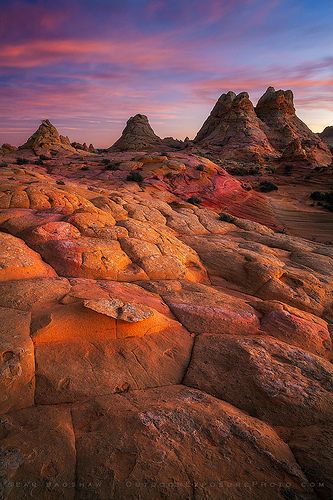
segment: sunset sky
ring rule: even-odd
[[[229,90],[237,92],[248,91],[254,103],[268,86],[293,90],[298,114],[314,131],[321,131],[325,126],[333,124],[333,0],[60,0],[52,2],[44,0],[0,0],[0,117],[0,141],[20,145],[37,127],[41,119],[49,118],[61,132],[72,140],[91,142],[98,147],[110,146],[120,134],[128,117],[138,113],[146,114],[157,135],[181,138],[194,136],[220,94]]]

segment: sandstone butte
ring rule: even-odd
[[[193,142],[157,137],[144,114],[130,118],[120,140],[104,153],[62,137],[47,119],[19,150],[4,144],[1,150],[0,187],[0,370],[1,498],[16,499],[188,499],[318,499],[333,498],[333,376],[332,359],[333,285],[333,242],[313,237],[310,231],[323,235],[326,225],[333,234],[331,212],[310,202],[309,191],[332,182],[331,155],[326,145],[295,116],[292,93],[269,88],[254,108],[247,94],[223,94]],[[259,163],[261,176],[234,176],[226,171],[232,167],[246,168],[246,161]],[[273,180],[280,186],[277,192],[266,194],[255,188],[260,180]],[[288,160],[288,178],[279,172],[284,169]],[[285,198],[293,186],[294,200]]]

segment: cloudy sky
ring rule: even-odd
[[[128,117],[138,113],[147,114],[156,133],[161,136],[193,137],[221,93],[231,90],[237,92],[248,91],[254,103],[269,85],[294,91],[298,115],[315,131],[321,131],[325,125],[333,125],[333,0],[56,0],[0,0],[0,143],[21,144],[37,127],[41,119],[48,118],[57,126],[60,132],[74,140],[90,142],[99,147],[110,146],[121,132]]]

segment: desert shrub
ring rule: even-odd
[[[260,183],[259,188],[260,191],[265,193],[274,191],[278,190],[278,186],[277,186],[273,183],[270,181],[264,181]]]
[[[325,201],[329,203],[329,204],[333,204],[333,191],[329,192],[327,192],[325,197]]]
[[[289,176],[287,175],[291,175],[293,168],[293,166],[291,165],[285,165],[284,167],[283,174]]]
[[[61,180],[57,180],[56,183],[56,184],[61,185],[65,185],[65,182]]]
[[[219,220],[224,222],[231,223],[235,223],[236,219],[231,215],[228,213],[224,212],[219,215]]]
[[[324,201],[330,204],[332,204],[333,202],[333,191],[329,192],[325,192],[315,191],[310,194],[310,198],[314,200],[315,201]]]
[[[310,198],[316,201],[321,201],[325,199],[325,193],[323,193],[319,191],[315,191],[310,194]]]
[[[8,166],[9,165],[5,162],[1,162],[0,164],[0,168],[4,168]]]
[[[89,169],[89,167],[87,166],[83,166],[83,168],[82,166],[80,170],[83,171],[88,171]]]
[[[112,162],[108,159],[104,158],[103,160],[102,158],[102,164],[107,165]]]
[[[175,174],[172,172],[167,172],[165,175],[165,176],[167,179],[171,179],[174,178]]]
[[[194,196],[191,196],[191,197],[187,199],[187,202],[192,204],[193,205],[199,206],[201,202],[201,201],[198,197]]]
[[[196,166],[196,170],[198,171],[202,171],[201,172],[205,170],[205,169],[204,165],[200,164]]]
[[[17,158],[16,160],[16,164],[18,165],[22,165],[29,164],[29,161],[27,159],[23,158]]]
[[[227,169],[229,174],[237,176],[247,176],[251,175],[256,176],[260,174],[259,170],[259,166],[249,166],[251,167],[243,166],[239,166],[237,167],[229,168]]]
[[[114,163],[110,163],[106,165],[105,166],[105,170],[111,171],[115,171],[119,170],[119,168],[118,164]]]
[[[38,159],[33,163],[36,165],[43,166],[44,164],[43,160],[39,159]]]
[[[142,175],[139,172],[135,171],[131,171],[127,176],[127,181],[140,182],[142,182],[144,179]]]
[[[39,154],[39,159],[43,161],[46,161],[51,159],[47,156],[42,154],[40,156]]]

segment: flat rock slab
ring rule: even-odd
[[[122,320],[128,322],[138,322],[148,318],[153,315],[153,311],[145,306],[133,303],[126,303],[119,299],[114,298],[108,300],[104,299],[96,300],[84,300],[84,306],[97,312],[111,317],[117,319]]]
[[[75,406],[72,411],[76,438],[77,460],[77,480],[94,484],[88,496],[84,489],[78,488],[78,498],[120,499],[127,498],[144,498],[150,500],[164,498],[227,498],[240,499],[247,498],[264,500],[292,498],[314,498],[308,483],[288,447],[269,426],[245,414],[228,404],[199,391],[181,386],[172,386],[103,397]]]
[[[1,326],[0,335],[0,414],[16,409],[23,408],[34,404],[34,349],[32,341],[30,337],[30,314],[26,312],[0,307],[0,322]]]
[[[201,335],[196,338],[189,368],[184,380],[185,384],[200,389],[234,405],[248,413],[274,425],[285,425],[292,426],[307,425],[333,418],[333,371],[332,364],[320,357],[267,336],[241,336]]]

